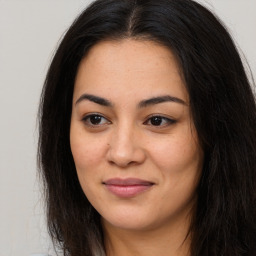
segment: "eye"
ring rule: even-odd
[[[155,115],[157,116],[152,116],[145,121],[144,124],[146,125],[157,126],[161,127],[170,125],[175,123],[176,121],[172,119],[166,117]]]
[[[101,115],[97,114],[89,114],[91,115],[87,115],[82,119],[85,124],[91,126],[100,126],[105,125],[110,123],[111,122],[106,119],[106,118]]]

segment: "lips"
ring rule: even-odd
[[[118,178],[113,178],[115,179],[110,179],[103,182],[103,185],[113,194],[119,197],[127,198],[136,196],[150,189],[155,184],[152,182],[135,178],[122,179]]]

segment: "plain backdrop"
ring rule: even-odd
[[[48,66],[59,40],[78,13],[91,1],[73,0],[0,0],[0,123],[0,256],[30,256],[37,253],[43,253],[51,255],[55,255],[46,231],[43,206],[41,198],[40,187],[37,179],[36,168],[36,155],[37,131],[36,118],[40,93]],[[222,19],[229,29],[238,46],[250,65],[254,76],[256,75],[256,18],[255,14],[256,6],[256,0],[199,0],[212,10]]]

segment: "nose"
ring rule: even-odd
[[[109,146],[107,154],[107,159],[110,163],[120,167],[123,168],[133,165],[137,165],[141,164],[145,161],[146,157],[146,153],[143,147],[143,144],[141,139],[133,128],[120,128],[112,134],[111,138],[109,142]]]

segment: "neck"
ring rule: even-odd
[[[188,232],[190,221],[186,221],[185,222],[183,218],[183,222],[177,222],[171,225],[167,225],[159,229],[148,229],[137,231],[139,230],[125,230],[111,226],[112,225],[103,221],[103,227],[105,240],[106,256],[135,256],[153,256],[157,255],[166,256],[189,256],[190,254],[189,250],[191,242],[191,238]]]

